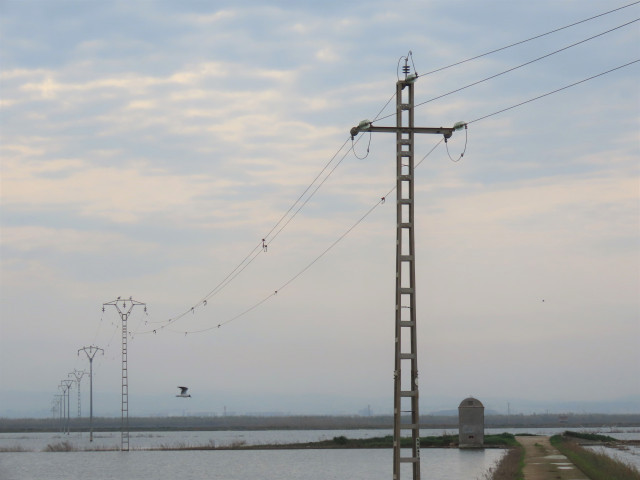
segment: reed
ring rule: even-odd
[[[1,447],[0,448],[0,452],[10,453],[17,452],[24,452],[31,451],[19,445],[15,445],[17,446]]]
[[[556,435],[550,438],[551,444],[571,460],[571,462],[592,480],[640,480],[640,471],[633,465],[611,457],[601,452],[592,451],[581,446],[569,437],[560,435]]]
[[[503,456],[495,467],[489,468],[487,472],[484,473],[480,480],[523,480],[524,456],[524,449],[519,444],[508,449],[507,453]]]
[[[49,444],[45,447],[44,452],[68,452],[77,450],[70,442],[66,441],[62,441],[57,443]]]

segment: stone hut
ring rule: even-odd
[[[483,448],[484,444],[484,405],[477,399],[472,397],[468,397],[461,402],[458,409],[459,413],[459,448]]]

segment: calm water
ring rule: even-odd
[[[336,450],[192,451],[150,451],[145,449],[162,446],[203,445],[209,444],[228,445],[235,443],[255,444],[301,442],[328,439],[342,435],[354,438],[364,438],[391,434],[390,430],[301,430],[297,431],[227,431],[205,432],[137,432],[130,435],[130,452],[109,451],[43,452],[47,445],[67,441],[80,450],[87,448],[119,448],[120,436],[119,432],[95,434],[93,444],[89,443],[87,434],[62,435],[58,433],[0,434],[0,449],[20,448],[27,451],[13,452],[0,452],[0,480],[45,480],[90,478],[94,480],[121,479],[187,480],[209,478],[217,480],[324,480],[337,479],[388,480],[392,473],[392,451],[388,449]],[[504,454],[504,450],[492,449],[476,451],[461,451],[457,449],[421,449],[422,477],[435,480],[477,479]],[[444,433],[440,430],[432,432],[422,431],[423,435]],[[408,472],[402,478],[410,476]]]
[[[598,452],[603,453],[609,456],[617,459],[625,463],[633,465],[640,469],[640,447],[636,446],[629,446],[623,450],[615,448],[603,447],[586,447]]]
[[[62,480],[90,478],[96,480],[116,479],[193,480],[209,479],[220,480],[298,480],[329,480],[333,479],[370,480],[388,480],[391,476],[392,463],[391,450],[290,450],[268,451],[159,451],[39,453],[26,452],[18,453],[0,453],[0,477],[4,480]],[[476,479],[504,453],[500,450],[491,450],[472,452],[453,449],[431,449],[423,451],[421,466],[424,478],[445,480]]]
[[[108,451],[86,451],[55,453],[43,452],[47,445],[67,441],[80,450],[87,448],[120,448],[120,432],[99,433],[94,435],[94,443],[89,443],[88,433],[65,435],[57,433],[0,434],[0,450],[19,448],[27,451],[13,452],[0,452],[0,480],[45,480],[90,478],[94,480],[121,479],[187,480],[208,478],[223,480],[271,480],[390,479],[392,471],[392,453],[390,449],[343,450],[207,451],[149,451],[148,448],[214,444],[219,446],[243,443],[248,445],[313,441],[327,439],[342,435],[352,438],[365,438],[392,434],[390,430],[298,430],[290,431],[135,432],[130,435],[130,452]],[[421,449],[422,478],[433,480],[476,480],[500,459],[505,451],[498,449],[468,451],[453,449]],[[594,429],[588,431],[603,433],[622,439],[640,439],[638,428],[612,432]],[[505,429],[513,434],[526,433],[550,435],[563,431],[563,429]],[[422,436],[456,433],[455,429],[450,431],[421,429]],[[634,465],[639,463],[640,452],[636,449],[624,453]],[[501,433],[504,429],[487,429],[486,433]],[[407,471],[403,478],[410,477]]]
[[[324,440],[343,435],[349,438],[368,438],[392,435],[392,429],[356,429],[354,430],[276,430],[254,431],[182,431],[160,432],[131,432],[130,437],[130,449],[135,450],[163,447],[192,446],[204,445],[227,446],[235,444],[257,445],[266,444],[278,444]],[[101,448],[118,449],[120,445],[120,432],[100,432],[94,434],[94,443],[89,443],[87,433],[74,433],[67,435],[56,433],[0,433],[0,451],[16,447],[29,451],[43,451],[47,445],[67,441],[80,450],[88,448]],[[510,429],[485,429],[485,434],[494,434],[508,432],[516,435],[526,433],[541,435],[552,435],[564,432],[563,428],[522,428]],[[621,440],[640,440],[640,429],[636,428],[619,429],[614,432],[595,428],[579,430],[580,431],[605,434]],[[421,429],[421,436],[436,436],[444,434],[457,434],[457,429]]]

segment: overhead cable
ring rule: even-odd
[[[283,290],[302,275],[344,239],[378,207],[385,203],[386,198],[396,190],[396,186],[394,186],[371,207],[353,224],[341,235],[335,240],[323,251],[304,267],[291,277],[278,288],[260,300],[236,315],[214,325],[200,329],[194,330],[178,330],[167,325],[159,329],[181,334],[190,334],[201,333],[216,329],[228,324],[246,315],[260,306]],[[420,166],[428,156],[430,156],[443,141],[441,138],[423,157],[421,160],[416,163],[416,168]],[[157,333],[157,329],[150,329],[150,330],[134,332],[136,334],[142,334]]]
[[[502,51],[515,46],[520,45],[563,30],[589,21],[615,12],[632,6],[640,3],[640,1],[637,1],[588,18],[535,36],[491,51],[445,66],[420,75],[421,76],[425,76],[451,68],[489,55],[495,53]]]
[[[416,104],[415,108],[422,106],[426,104],[453,94],[493,79],[510,72],[544,59],[581,44],[612,32],[636,22],[640,21],[640,18],[638,18],[608,30],[569,45],[511,68],[461,87],[455,89],[422,102]],[[393,116],[395,114],[390,114],[377,120],[385,119]]]
[[[177,333],[201,333],[215,329],[232,322],[254,310],[261,305],[276,295],[299,277],[331,250],[363,221],[379,206],[385,203],[385,198],[395,190],[395,186],[374,205],[335,241],[320,254],[296,274],[283,284],[279,288],[245,310],[237,315],[215,325],[198,330],[188,331],[182,331]],[[475,119],[466,123],[469,125],[529,103],[534,101],[570,88],[629,66],[636,63],[640,62],[640,58],[627,63],[584,79],[546,93],[492,113]],[[442,138],[423,158],[416,166],[417,167],[429,156],[442,141]],[[150,333],[156,333],[156,331],[135,332],[139,334]]]
[[[481,121],[485,119],[499,114],[513,109],[532,102],[578,85],[621,69],[636,63],[640,62],[640,58],[630,62],[581,80],[535,97],[511,106],[483,116],[466,123],[469,125]]]
[[[347,139],[296,200],[275,224],[267,234],[244,258],[235,268],[195,305],[191,307],[179,315],[163,321],[147,322],[168,325],[193,312],[195,308],[206,304],[209,299],[216,295],[240,274],[258,255],[266,250],[266,244],[271,243],[293,219],[315,194],[344,159],[351,147],[325,176],[315,189],[311,190],[318,180],[334,161],[350,139]],[[425,76],[516,46],[621,10],[640,3],[640,0],[544,33],[440,68],[419,76]],[[558,53],[638,21],[638,18],[622,25],[567,46],[555,51],[520,65],[425,101],[416,105],[417,107],[487,81]],[[499,111],[474,120],[468,124],[472,123],[544,97],[579,84],[637,62],[635,61],[561,88]],[[395,96],[395,92],[376,116],[373,121],[384,119],[394,115],[379,117]],[[301,200],[310,192],[304,201]]]

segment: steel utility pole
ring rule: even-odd
[[[73,384],[73,380],[67,379],[61,380],[61,386],[63,386],[63,393],[66,393],[67,398],[66,411],[66,433],[69,434],[70,432],[70,401],[69,401],[71,386]]]
[[[103,312],[106,305],[111,305],[116,308],[121,318],[122,324],[122,369],[121,410],[121,451],[129,451],[129,434],[128,411],[128,375],[127,352],[127,322],[129,315],[134,307],[140,305],[144,306],[144,310],[146,313],[146,304],[132,299],[132,297],[123,300],[119,296],[116,300],[109,302],[103,304]]]
[[[60,432],[63,433],[63,419],[62,421],[63,415],[62,417],[63,407],[62,407],[64,400],[64,395],[56,394],[54,396],[56,400],[57,404],[59,421],[60,428]]]
[[[81,416],[81,389],[80,387],[82,378],[86,372],[84,371],[80,371],[76,369],[73,369],[75,370],[67,375],[70,376],[74,376],[76,381],[78,393],[78,413],[77,415],[79,419]]]
[[[93,376],[92,371],[92,367],[93,359],[97,352],[101,351],[104,356],[104,349],[94,346],[90,346],[88,347],[83,347],[77,351],[79,356],[80,351],[84,351],[87,356],[89,360],[90,366],[89,378],[90,382],[90,442],[94,441],[93,440],[93,427],[92,423],[93,415],[93,406],[92,383]]]
[[[393,473],[393,480],[400,480],[403,465],[412,467],[413,480],[420,480],[419,401],[416,318],[414,210],[414,133],[442,134],[446,140],[451,137],[455,129],[462,128],[465,124],[458,124],[453,128],[430,128],[414,127],[414,84],[417,78],[417,73],[411,74],[406,56],[403,71],[405,78],[396,82],[396,127],[374,127],[370,121],[363,121],[357,126],[351,129],[352,138],[361,132],[387,132],[396,134],[396,189],[397,193],[396,210],[396,277],[395,300],[395,357],[394,380]],[[403,430],[411,430],[411,456],[402,456],[401,439]],[[409,422],[403,421],[403,414],[410,416]]]
[[[58,388],[62,390],[61,409],[61,433],[64,434],[66,433],[66,395],[67,389],[66,385],[65,385],[61,383],[58,387]]]

